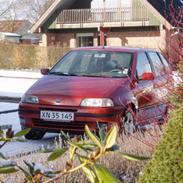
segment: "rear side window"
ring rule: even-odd
[[[166,69],[166,71],[169,71],[170,70],[168,62],[162,54],[158,53],[161,59],[161,60],[163,63]]]
[[[146,54],[144,53],[138,53],[137,59],[137,63],[136,70],[137,77],[139,80],[142,76],[142,74],[148,72],[152,72],[152,70],[148,59]]]
[[[163,64],[160,59],[160,58],[156,52],[148,52],[148,54],[152,62],[156,75],[157,76],[163,75],[165,73],[165,69]]]

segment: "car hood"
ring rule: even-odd
[[[87,98],[113,98],[112,94],[120,87],[124,86],[124,84],[127,80],[127,78],[108,78],[90,77],[62,76],[58,76],[48,75],[46,76],[45,76],[34,84],[27,92],[27,94],[32,95],[38,96],[40,101],[40,103],[54,105],[52,104],[56,104],[55,102],[60,100],[62,105],[75,106],[81,105],[80,104],[82,99]]]

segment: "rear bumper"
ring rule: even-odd
[[[110,126],[114,123],[118,124],[120,120],[120,116],[123,111],[122,111],[121,107],[103,108],[78,107],[53,106],[36,105],[30,104],[25,104],[21,103],[19,106],[19,115],[21,126],[43,130],[49,132],[60,132],[61,130],[66,132],[79,133],[83,133],[85,125],[88,125],[92,130],[96,130],[97,128],[97,122],[100,124],[105,124],[106,126]],[[40,119],[40,111],[42,110],[46,110],[70,112],[74,112],[74,121],[70,122],[47,121]]]

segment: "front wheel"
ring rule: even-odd
[[[45,134],[45,132],[37,129],[31,129],[31,131],[25,135],[25,138],[29,140],[38,140],[42,139]],[[25,127],[22,127],[22,129],[25,129]]]
[[[122,125],[121,123],[122,132],[126,135],[133,135],[131,134],[135,133],[136,129],[136,125],[135,114],[133,110],[129,109],[127,109],[121,119],[121,121]]]

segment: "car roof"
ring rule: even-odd
[[[143,52],[151,51],[156,52],[154,51],[158,52],[156,51],[158,50],[145,48],[129,47],[121,47],[107,46],[103,47],[101,46],[98,46],[94,47],[83,47],[72,49],[75,50],[79,50],[84,51],[84,50],[88,51],[91,50],[102,51],[106,50],[104,51],[115,51],[128,52],[133,53],[140,52],[145,51]]]

